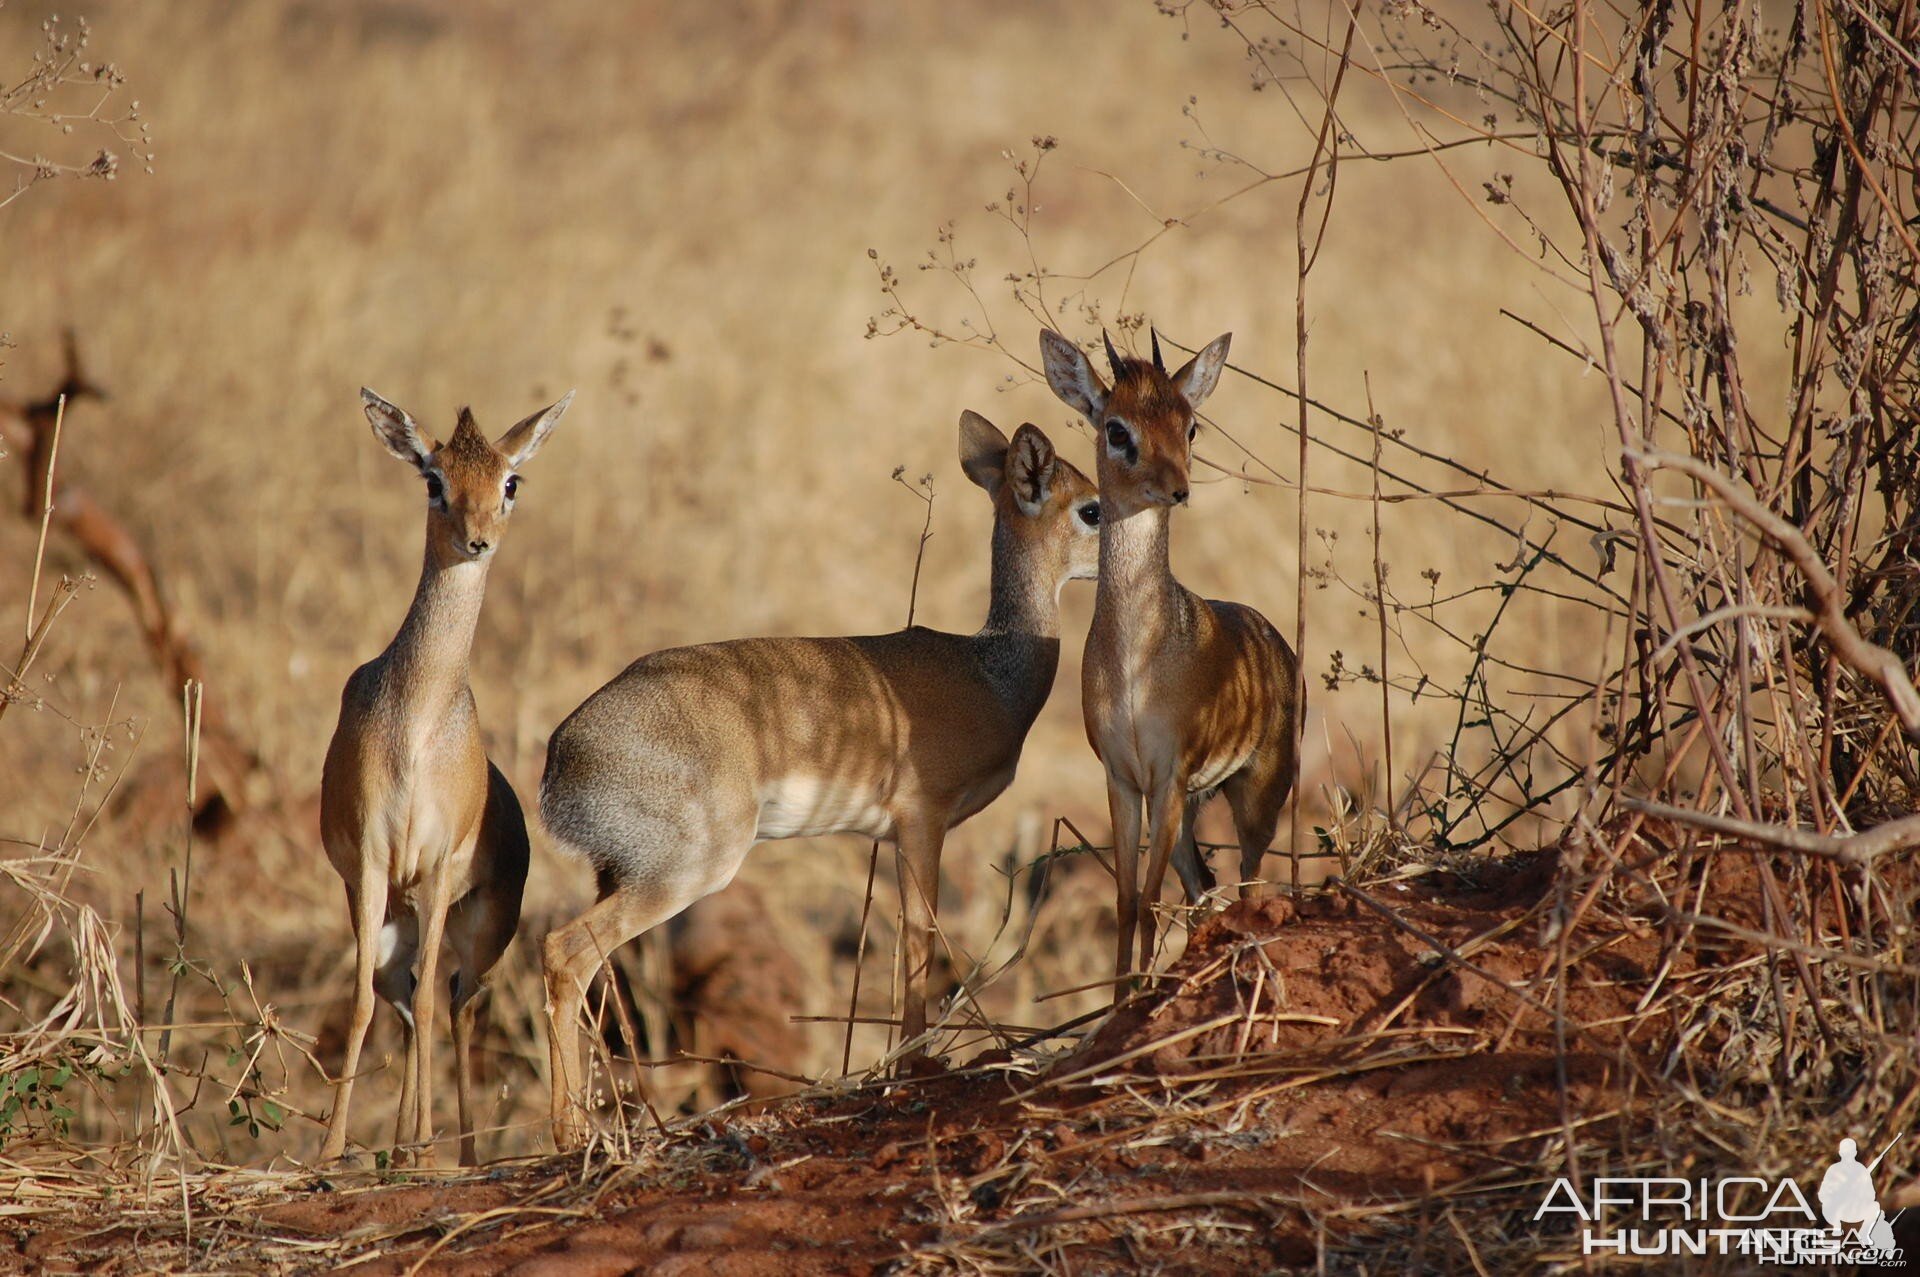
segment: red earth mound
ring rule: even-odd
[[[1046,1062],[1002,1049],[936,1077],[813,1092],[694,1123],[643,1144],[635,1162],[614,1166],[551,1159],[443,1181],[385,1183],[363,1174],[286,1180],[274,1201],[213,1181],[200,1193],[200,1235],[218,1240],[189,1252],[165,1231],[98,1213],[36,1237],[15,1232],[16,1255],[45,1271],[121,1272],[182,1265],[313,1271],[352,1262],[354,1273],[855,1273],[975,1265],[1017,1269],[1058,1261],[1084,1271],[1149,1268],[1226,1273],[1314,1263],[1323,1246],[1364,1245],[1370,1230],[1389,1228],[1450,1251],[1449,1226],[1414,1203],[1437,1188],[1526,1185],[1544,1137],[1604,1108],[1638,1044],[1624,1029],[1659,952],[1654,934],[1585,935],[1560,999],[1571,1036],[1558,1056],[1552,1010],[1528,990],[1545,962],[1540,901],[1553,880],[1549,858],[1491,870],[1455,888],[1402,885],[1234,905],[1200,923],[1179,960],[1069,1054]]]

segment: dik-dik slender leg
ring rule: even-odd
[[[615,887],[579,918],[549,933],[543,944],[551,1072],[552,1118],[556,1143],[563,1151],[582,1145],[587,1135],[586,1080],[581,1060],[579,1022],[587,988],[606,956],[630,940],[672,917],[696,898],[642,884]]]
[[[1230,807],[1240,848],[1240,899],[1252,899],[1262,870],[1262,861],[1273,841],[1281,813],[1291,790],[1295,771],[1290,753],[1263,767],[1252,767],[1232,778],[1222,789]]]
[[[438,992],[437,968],[451,896],[450,875],[442,868],[433,874],[427,885],[427,901],[421,921],[421,942],[413,1004],[417,1112],[413,1140],[418,1146],[416,1156],[419,1165],[434,1164],[432,1079],[435,1004]]]
[[[359,1068],[364,1041],[374,1013],[376,948],[387,901],[387,879],[379,857],[364,853],[360,859],[361,870],[358,883],[348,886],[349,907],[356,938],[355,989],[341,1073],[337,1081],[333,1109],[320,1157],[325,1162],[344,1156],[352,1090]]]
[[[1185,820],[1186,803],[1182,787],[1169,781],[1157,794],[1150,795],[1147,802],[1149,859],[1142,895],[1138,903],[1139,946],[1141,970],[1150,970],[1155,962],[1157,944],[1157,918],[1154,911],[1161,897],[1166,871],[1180,840]]]
[[[486,1008],[491,999],[491,981],[475,982],[466,971],[455,971],[450,986],[460,1139],[460,1165],[478,1166],[472,1093],[472,1045],[477,1029],[484,1030]]]
[[[516,825],[521,846],[517,859],[492,855],[492,862],[506,867],[506,875],[477,887],[452,905],[447,922],[447,946],[458,964],[449,982],[453,1023],[460,1124],[460,1157],[463,1165],[478,1165],[472,1093],[473,1042],[484,1035],[497,965],[517,928],[522,877],[514,865],[524,866],[524,827]],[[490,847],[483,828],[482,849]],[[495,783],[504,788],[504,778]]]
[[[1173,866],[1181,881],[1187,901],[1190,905],[1200,905],[1216,884],[1210,868],[1200,854],[1195,831],[1195,824],[1200,805],[1196,798],[1190,796],[1185,805],[1179,839],[1173,853]]]
[[[1133,948],[1140,908],[1138,865],[1142,796],[1109,773],[1108,782],[1108,799],[1114,844],[1114,869],[1117,885],[1117,946],[1115,976],[1117,982],[1124,980],[1134,972]],[[1119,982],[1114,987],[1115,1002],[1119,1001],[1126,991]]]
[[[407,1152],[414,1144],[418,1127],[419,1100],[418,1079],[418,1035],[413,1028],[410,1011],[402,1020],[403,1048],[402,1055],[401,1090],[398,1104],[393,1142],[396,1163],[404,1163],[412,1155]]]
[[[944,813],[917,813],[901,823],[898,831],[899,885],[906,919],[902,940],[906,974],[906,998],[902,1026],[902,1041],[911,1041],[926,1033],[926,994],[937,921],[940,860],[946,822]],[[916,1049],[911,1055],[924,1055],[924,1049]]]
[[[401,1075],[401,1089],[393,1143],[398,1148],[411,1144],[417,1124],[417,1086],[416,1035],[412,1007],[415,977],[413,968],[419,945],[418,918],[410,912],[393,912],[379,932],[379,966],[375,974],[375,992],[395,1010],[402,1025],[404,1066]]]

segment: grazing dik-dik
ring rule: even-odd
[[[1099,584],[1083,665],[1083,712],[1089,738],[1107,773],[1118,895],[1117,978],[1132,972],[1135,931],[1143,967],[1154,960],[1154,912],[1169,860],[1177,864],[1190,898],[1210,887],[1194,841],[1193,822],[1200,805],[1220,791],[1230,804],[1241,853],[1241,895],[1256,877],[1295,779],[1298,704],[1296,655],[1267,618],[1242,604],[1201,599],[1176,581],[1169,564],[1170,514],[1187,501],[1196,407],[1213,391],[1224,365],[1231,335],[1220,336],[1171,376],[1163,367],[1156,334],[1151,361],[1123,357],[1105,343],[1115,382],[1105,386],[1077,345],[1054,331],[1041,331],[1044,370],[1054,392],[1093,424],[1101,505]],[[1142,796],[1147,808],[1149,858],[1143,905],[1137,864]]]
[[[385,446],[424,477],[428,501],[424,566],[408,615],[386,651],[354,672],[343,691],[340,717],[324,765],[321,820],[324,849],[345,883],[356,944],[356,982],[343,1066],[321,1158],[332,1161],[345,1153],[350,1099],[377,991],[403,1021],[406,1049],[395,1145],[413,1145],[422,1163],[432,1162],[431,1049],[439,951],[444,937],[457,959],[450,990],[457,1075],[461,1162],[475,1163],[469,1051],[491,972],[516,932],[529,856],[528,830],[512,787],[484,753],[467,667],[490,564],[512,511],[521,467],[537,452],[573,398],[571,393],[489,443],[466,408],[445,444],[430,441],[405,412],[363,388],[366,415]]]
[[[729,882],[758,841],[852,832],[896,843],[906,915],[904,1034],[909,1042],[925,1032],[925,980],[936,910],[941,848],[947,830],[991,803],[1013,779],[1025,736],[1050,693],[1058,662],[1058,594],[1067,579],[1092,577],[1098,564],[1096,489],[1033,425],[1022,425],[1011,440],[971,411],[960,419],[960,456],[964,470],[994,501],[990,605],[985,625],[971,636],[919,628],[871,637],[746,639],[661,651],[638,660],[574,711],[551,738],[541,790],[541,816],[556,838],[585,857],[598,872],[600,902],[547,937],[544,949],[555,1143],[569,1149],[585,1139],[586,1113],[578,1021],[588,982],[610,952]]]

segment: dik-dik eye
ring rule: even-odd
[[[1198,423],[1197,420],[1189,424],[1188,438],[1190,443],[1196,438],[1198,430]]]
[[[444,490],[441,478],[435,474],[427,474],[425,479],[429,501],[436,506],[444,505]]]
[[[1125,449],[1131,445],[1131,436],[1124,423],[1117,418],[1108,420],[1105,428],[1108,445],[1116,450]]]
[[[1097,527],[1099,523],[1100,509],[1098,502],[1091,502],[1079,507],[1077,512],[1078,516],[1083,523],[1090,527]]]
[[[520,480],[518,475],[509,475],[505,481],[504,486],[504,494],[506,501],[510,503],[514,500]]]

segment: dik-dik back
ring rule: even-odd
[[[999,791],[991,784],[1011,777],[1026,732],[1043,701],[1031,689],[999,676],[991,649],[1028,648],[1027,658],[1050,669],[1058,662],[1058,638],[1008,636],[1001,644],[978,644],[968,637],[915,628],[892,634],[859,637],[745,639],[665,651],[642,658],[579,707],[553,734],[542,796],[543,817],[551,830],[603,869],[633,873],[643,867],[627,864],[662,820],[750,820],[755,841],[843,832],[894,838],[901,809],[930,806],[969,816]]]

